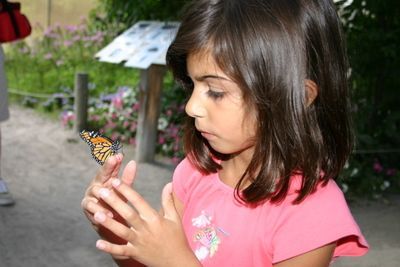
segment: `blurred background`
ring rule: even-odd
[[[73,120],[73,92],[74,74],[79,71],[87,72],[90,77],[89,123],[93,129],[97,129],[134,146],[139,105],[137,99],[137,87],[139,80],[139,70],[97,61],[93,56],[114,38],[139,20],[177,21],[185,0],[164,0],[113,0],[63,1],[41,0],[34,1],[22,0],[22,12],[28,16],[33,26],[33,34],[25,40],[4,45],[7,56],[6,61],[11,99],[21,104],[59,119],[63,127],[71,127]],[[378,1],[372,0],[337,0],[336,3],[346,34],[350,62],[349,79],[352,90],[352,104],[356,137],[356,145],[355,150],[340,178],[341,187],[349,199],[359,195],[376,199],[382,198],[388,193],[399,192],[400,184],[399,162],[400,152],[399,123],[400,119],[399,103],[400,67],[400,32],[399,17],[400,3],[395,0]],[[168,73],[164,80],[162,101],[156,149],[157,153],[168,158],[173,162],[178,162],[182,156],[179,130],[182,118],[180,116],[185,97]]]

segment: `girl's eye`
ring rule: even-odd
[[[224,95],[226,93],[219,91],[215,91],[211,89],[210,88],[207,92],[207,95],[212,98],[215,99],[221,99]]]

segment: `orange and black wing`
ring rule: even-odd
[[[113,142],[110,138],[103,136],[96,132],[94,132],[82,131],[80,134],[81,138],[86,141],[89,145],[90,146],[93,158],[101,165],[103,165],[106,160],[111,156],[117,153],[120,148],[119,141],[117,141]]]

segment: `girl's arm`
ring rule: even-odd
[[[316,267],[328,267],[330,264],[336,244],[332,243],[316,249],[311,251],[278,263],[273,265],[275,267],[307,267],[311,266]]]

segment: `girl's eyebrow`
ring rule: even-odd
[[[215,75],[204,75],[202,76],[198,76],[194,77],[195,79],[195,80],[199,81],[203,81],[207,79],[214,79],[223,80],[231,82],[233,81],[228,78],[223,76]]]

